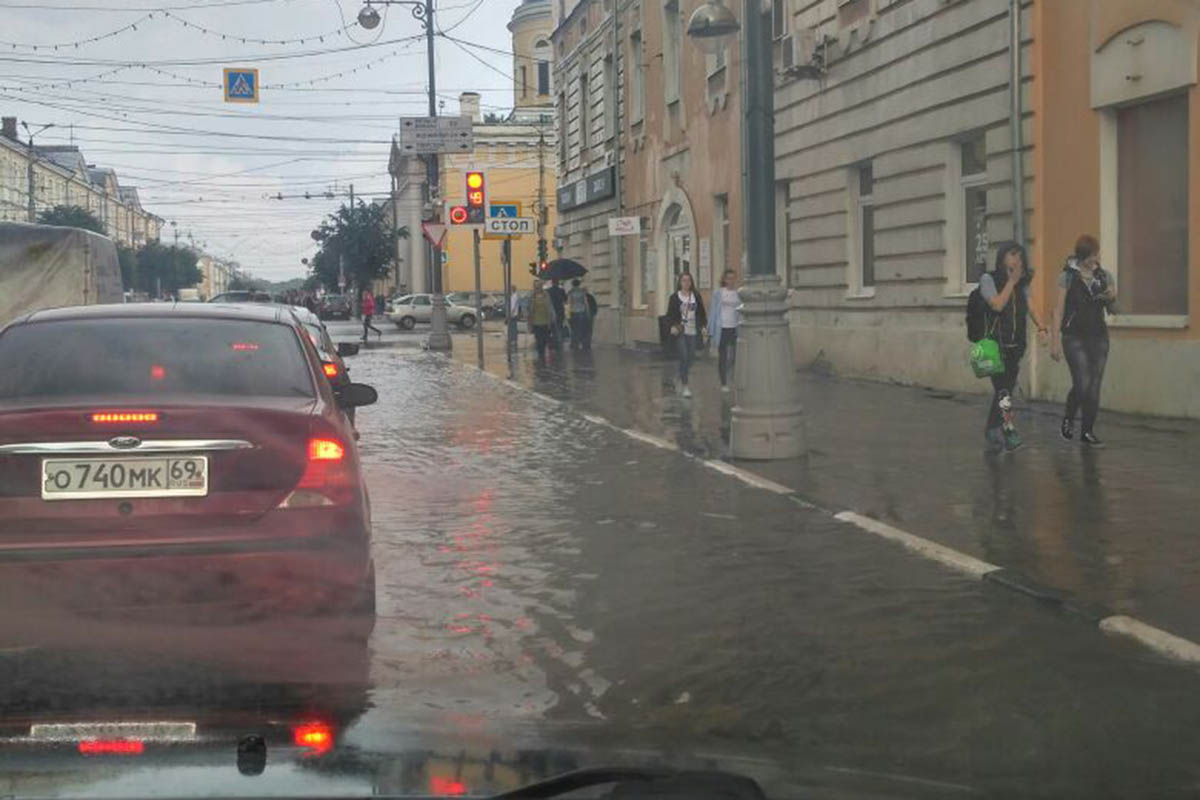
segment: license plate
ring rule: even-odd
[[[206,456],[174,456],[158,458],[71,459],[43,459],[42,464],[42,499],[49,500],[206,496],[208,492],[208,460]]]

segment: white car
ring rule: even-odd
[[[397,298],[392,304],[392,308],[387,317],[402,330],[412,330],[418,322],[427,324],[431,321],[433,298],[432,294],[415,294]],[[475,308],[455,304],[447,301],[446,310],[448,322],[464,329],[471,329],[477,322]]]

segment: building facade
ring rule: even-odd
[[[742,270],[740,123],[738,47],[735,42],[717,55],[706,55],[686,38],[685,27],[695,4],[678,0],[582,0],[558,6],[554,35],[556,108],[560,138],[557,246],[562,254],[588,265],[590,281],[604,308],[597,322],[597,338],[629,344],[658,342],[660,318],[681,273],[689,272],[707,297],[725,269]],[[615,217],[636,218],[637,235],[609,236],[609,219]]]
[[[33,188],[35,215],[57,206],[78,206],[91,212],[104,224],[107,235],[119,244],[136,247],[160,237],[163,219],[143,209],[136,187],[121,186],[115,171],[88,164],[78,148],[70,145],[38,146],[33,147]],[[8,221],[29,221],[29,168],[31,155],[29,146],[19,141],[16,117],[5,117],[0,132],[0,219]]]
[[[1118,313],[1110,319],[1112,345],[1102,401],[1107,409],[1173,416],[1200,417],[1200,401],[1190,389],[1200,375],[1199,258],[1194,237],[1200,217],[1191,152],[1200,137],[1196,66],[1200,8],[1184,0],[1114,4],[1100,0],[833,0],[811,3],[777,1],[776,174],[785,186],[793,348],[801,365],[821,362],[838,373],[973,392],[983,388],[966,367],[965,302],[983,272],[993,268],[999,242],[1022,239],[1030,248],[1036,310],[1047,319],[1055,304],[1057,278],[1077,236],[1088,233],[1101,239],[1101,262],[1118,277]],[[1043,344],[1030,347],[1021,387],[1032,397],[1061,401],[1070,387],[1069,374]]]

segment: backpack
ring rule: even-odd
[[[978,342],[987,336],[987,319],[988,305],[977,286],[968,296],[966,314],[967,339],[971,342]]]

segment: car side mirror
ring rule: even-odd
[[[359,355],[360,350],[360,345],[357,343],[345,342],[339,342],[336,346],[338,355],[342,357],[347,357]]]
[[[337,389],[336,394],[338,404],[344,408],[354,408],[372,405],[378,401],[378,392],[371,385],[356,383],[349,383]]]

